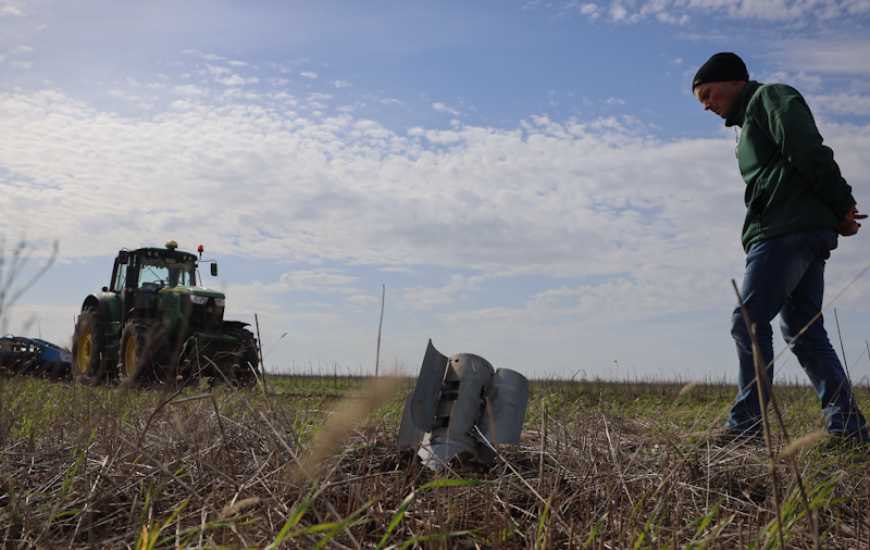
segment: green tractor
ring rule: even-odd
[[[120,250],[114,262],[110,285],[86,297],[76,324],[73,345],[73,377],[82,382],[108,382],[118,379],[126,384],[173,383],[205,376],[217,382],[226,381],[243,387],[256,382],[259,366],[256,340],[245,322],[224,320],[225,294],[200,286],[198,268],[203,252],[202,244],[198,248],[199,256],[178,250],[175,241],[169,241],[164,248],[142,248],[134,250]],[[217,276],[217,264],[209,261],[211,276]]]

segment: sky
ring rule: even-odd
[[[689,90],[693,73],[715,51],[737,51],[757,81],[790,83],[803,93],[861,208],[870,201],[870,0],[658,0],[445,2],[225,1],[106,1],[0,0],[0,237],[7,268],[17,242],[24,240],[32,257],[19,282],[44,263],[56,241],[59,253],[52,267],[6,313],[6,331],[68,343],[84,296],[107,284],[116,251],[175,240],[186,250],[204,244],[207,256],[219,260],[220,274],[203,282],[227,293],[227,317],[251,322],[258,313],[267,369],[278,372],[369,373],[374,371],[382,285],[386,287],[380,368],[417,373],[428,338],[445,354],[471,352],[532,377],[734,381],[737,368],[729,321],[735,300],[731,279],[741,280],[744,256],[740,243],[744,187],[733,156],[737,133],[699,105]],[[827,268],[827,326],[839,351],[832,308],[836,308],[852,379],[870,378],[870,282],[854,279],[869,262],[866,233],[841,241]],[[776,377],[800,382],[805,379],[797,362],[785,353]]]

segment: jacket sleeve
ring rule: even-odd
[[[803,97],[793,88],[783,85],[768,85],[759,90],[763,108],[763,114],[759,113],[767,127],[780,153],[808,185],[815,195],[832,210],[841,221],[855,204],[851,189],[842,176],[833,156],[833,151],[823,144],[823,139],[818,130],[811,112]]]

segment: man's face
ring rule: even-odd
[[[705,109],[715,113],[724,119],[728,116],[735,104],[746,81],[724,81],[722,82],[712,82],[701,84],[694,89],[694,95],[704,107]]]

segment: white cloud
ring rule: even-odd
[[[254,76],[245,77],[226,67],[211,64],[207,64],[204,71],[199,71],[203,74],[206,74],[212,77],[213,81],[227,87],[236,87],[259,83],[259,78]]]
[[[108,95],[114,98],[123,100],[140,109],[147,110],[152,109],[156,103],[156,97],[133,93],[121,89],[113,88],[108,91]]]
[[[231,76],[235,73],[233,71],[225,67],[219,66],[217,65],[207,64],[206,69],[211,76],[216,77],[226,77]]]
[[[823,89],[823,80],[820,76],[802,71],[792,73],[785,71],[777,71],[772,73],[758,76],[752,75],[752,78],[768,83],[784,83],[795,87],[805,92],[817,91]]]
[[[621,1],[616,0],[611,3],[609,10],[609,16],[612,21],[620,22],[625,21],[631,19],[628,11]]]
[[[229,87],[233,87],[242,86],[250,84],[256,84],[260,80],[256,77],[248,77],[246,78],[234,73],[233,75],[226,77],[214,79],[219,83]]]
[[[782,63],[792,67],[798,67],[804,71],[826,74],[837,74],[863,76],[870,76],[870,63],[866,60],[870,59],[870,40],[835,40],[792,40],[784,42],[776,55]]]
[[[454,116],[458,116],[462,113],[459,110],[443,102],[432,102],[432,108],[436,111],[453,115]]]
[[[870,13],[870,3],[865,0],[833,0],[826,2],[820,2],[801,0],[610,0],[610,3],[583,3],[577,8],[580,14],[592,20],[603,18],[614,23],[637,23],[651,18],[661,23],[673,25],[685,25],[690,21],[691,15],[719,14],[735,19],[744,19],[766,21],[822,20],[857,16]]]
[[[6,16],[23,17],[27,15],[23,9],[24,2],[13,0],[0,0],[0,17]]]
[[[182,51],[183,54],[188,55],[202,59],[208,61],[223,61],[227,59],[222,56],[213,53],[203,52],[199,50],[195,49],[187,49]]]
[[[347,275],[335,270],[322,270],[320,271],[295,271],[286,273],[281,276],[279,280],[284,289],[296,291],[310,291],[321,292],[326,291],[333,292],[337,291],[342,292],[346,292],[349,286],[357,281],[356,277]]]
[[[655,13],[656,20],[663,23],[674,25],[684,25],[689,24],[690,18],[687,14],[677,15],[673,15],[666,12],[662,11]]]
[[[464,293],[477,290],[488,277],[484,276],[477,276],[471,277],[460,275],[452,275],[446,285],[438,287],[415,287],[403,289],[400,298],[401,304],[414,310],[429,310],[437,306],[452,304]]]
[[[601,14],[600,9],[598,5],[593,3],[585,3],[579,7],[580,13],[594,20],[598,18]]]
[[[853,93],[840,93],[838,94],[820,95],[810,96],[808,99],[811,104],[822,112],[840,115],[849,115],[870,116],[870,96]]]
[[[351,82],[344,80],[336,80],[333,82],[333,86],[338,89],[350,88],[352,86]]]
[[[256,92],[244,90],[236,87],[230,87],[222,92],[221,97],[223,100],[238,101],[238,100],[255,102],[260,100],[263,96]]]
[[[464,137],[462,133],[450,130],[430,130],[422,132],[422,134],[430,143],[443,145],[460,143],[464,141]]]
[[[180,111],[185,111],[192,110],[200,106],[199,104],[186,100],[176,100],[171,102],[170,106],[173,110]]]
[[[181,85],[173,87],[173,92],[178,95],[189,97],[202,97],[208,95],[208,91],[206,89],[190,84],[185,85]]]
[[[308,100],[311,101],[325,102],[331,100],[334,96],[331,94],[320,92],[316,92],[308,95]]]
[[[311,71],[304,71],[299,73],[299,76],[311,80],[315,80],[319,78],[319,77],[318,73]]]

